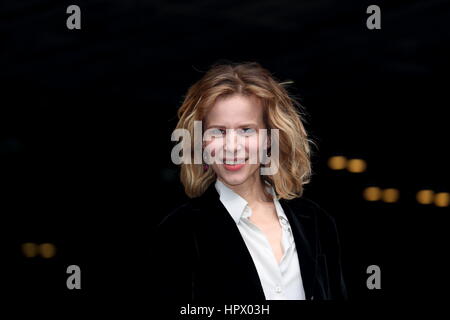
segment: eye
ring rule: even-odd
[[[254,134],[256,132],[255,129],[251,128],[242,128],[238,130],[238,133],[245,136],[249,136]]]
[[[210,137],[213,136],[217,138],[218,138],[224,135],[225,133],[225,129],[213,128],[211,128],[207,130],[205,134]]]
[[[223,135],[227,132],[226,131],[225,129],[214,128],[213,131],[214,134],[221,135]]]

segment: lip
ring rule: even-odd
[[[246,159],[240,159],[234,158],[236,159],[223,159],[223,163],[228,162],[226,161],[233,162],[243,162],[243,163],[248,159],[244,158]]]
[[[223,165],[226,170],[231,171],[236,171],[241,169],[241,168],[245,166],[247,159],[239,159],[241,160],[236,159],[235,160],[231,160],[236,162],[244,160],[244,163],[235,164],[231,165],[230,164],[226,164],[224,160],[224,162]]]
[[[246,165],[245,164],[244,162],[243,164],[239,164],[233,165],[224,164],[224,168],[229,171],[235,171],[239,170]]]

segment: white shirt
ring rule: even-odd
[[[235,221],[255,264],[258,274],[265,296],[266,300],[305,300],[305,295],[300,271],[300,267],[296,248],[290,225],[281,205],[274,195],[274,203],[279,220],[282,227],[282,242],[283,256],[279,263],[277,262],[271,246],[265,234],[254,224],[248,218],[253,214],[247,201],[217,179],[214,185],[220,196],[220,200]],[[273,188],[268,186],[269,193],[275,195]]]

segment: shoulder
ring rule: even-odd
[[[158,227],[183,225],[181,226],[187,227],[191,226],[196,222],[202,221],[205,218],[210,215],[210,213],[216,210],[220,207],[220,203],[218,194],[213,184],[212,183],[200,197],[191,198],[183,204],[174,209],[161,220]]]
[[[321,252],[331,252],[332,255],[339,251],[339,239],[336,221],[334,217],[325,210],[319,204],[312,200],[304,197],[289,200],[289,206],[293,215],[295,215],[305,228],[314,234],[314,237],[318,240]]]
[[[170,212],[163,218],[161,220],[157,226],[158,229],[165,229],[170,228],[185,227],[189,226],[198,214],[199,208],[198,204],[198,200],[196,197],[195,199],[191,199],[179,206],[174,209]]]
[[[315,201],[311,199],[304,196],[288,200],[283,199],[279,201],[281,201],[291,208],[293,214],[299,217],[312,219],[321,224],[325,223],[326,224],[330,224],[334,225],[335,221],[332,215],[331,215],[320,205]]]

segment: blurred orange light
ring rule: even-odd
[[[55,255],[56,251],[56,249],[54,245],[50,243],[44,243],[40,245],[40,252],[42,257],[45,258],[51,258]]]
[[[347,168],[349,172],[356,173],[360,173],[365,171],[367,167],[366,161],[362,159],[350,159],[347,164]]]
[[[434,192],[433,190],[425,189],[424,190],[420,190],[416,195],[416,200],[417,198],[418,203],[426,205],[429,204],[433,203],[434,197]]]
[[[29,242],[27,243],[23,243],[22,246],[22,252],[26,258],[31,258],[35,257],[38,253],[38,246],[34,243]]]
[[[345,169],[347,164],[347,160],[346,157],[342,156],[332,156],[334,157],[330,157],[328,161],[328,166],[333,170],[340,170]]]
[[[445,207],[449,206],[450,194],[446,192],[440,192],[435,195],[435,197],[434,201],[436,206],[441,207]]]
[[[380,200],[381,196],[382,193],[380,188],[376,187],[368,187],[364,189],[363,194],[364,199],[365,199],[368,201],[376,201]]]
[[[383,191],[382,196],[382,200],[385,202],[389,203],[393,203],[399,200],[399,190],[394,188],[389,188],[384,190]]]

